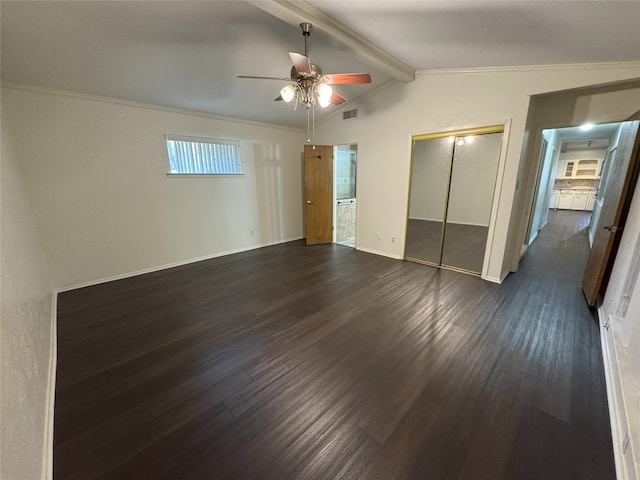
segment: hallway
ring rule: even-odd
[[[578,286],[588,251],[586,232],[588,213],[551,211],[548,224],[521,263],[520,270],[498,286],[467,275],[365,253],[339,245],[306,246],[300,240],[60,294],[58,304],[58,370],[56,398],[54,465],[55,479],[313,479],[613,480],[615,476],[598,328]]]

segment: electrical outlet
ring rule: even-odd
[[[378,232],[377,235],[377,239],[380,240],[381,240],[382,237],[380,232]]]
[[[254,236],[254,232],[255,234],[254,230],[251,230],[250,233],[251,236]]]
[[[396,238],[397,237],[393,236],[391,238],[391,243],[395,243]]]

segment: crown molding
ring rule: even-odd
[[[30,91],[99,102],[146,109],[198,117],[228,122],[261,127],[272,128],[299,133],[305,131],[304,129],[284,126],[255,121],[234,117],[219,115],[201,111],[169,107],[108,97],[38,86],[33,85],[9,82],[2,82],[1,89],[8,89]]]
[[[628,62],[613,62],[591,63],[563,64],[553,64],[510,66],[476,67],[466,68],[432,69],[420,70],[416,71],[416,76],[438,75],[445,74],[475,74],[501,72],[516,72],[539,71],[579,70],[614,69],[619,69],[634,68],[638,69],[638,75],[640,78],[640,61],[632,61]]]

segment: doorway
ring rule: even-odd
[[[504,129],[502,125],[416,136],[412,137],[412,167],[405,250],[405,259],[416,262],[480,276],[483,269],[488,232]]]
[[[617,138],[622,122],[581,127],[565,127],[542,130],[541,151],[528,231],[527,246],[534,241],[539,231],[546,225],[549,209],[589,211],[592,215],[589,230],[589,241],[593,243],[594,228],[597,224],[608,177],[617,147]]]
[[[627,122],[552,129],[542,131],[543,138],[559,150],[559,155],[541,156],[539,170],[551,169],[555,174],[550,184],[545,189],[543,176],[539,177],[537,189],[534,193],[529,227],[536,233],[544,227],[549,209],[564,211],[570,214],[588,213],[588,240],[591,250],[583,279],[582,287],[588,304],[593,306],[598,296],[605,294],[611,262],[607,260],[610,250],[615,258],[616,238],[619,239],[624,221],[622,212],[625,193],[633,182],[633,149],[637,134],[637,122]],[[528,246],[536,238],[534,233],[528,239]],[[536,219],[545,219],[538,225]]]
[[[356,191],[357,147],[356,143],[338,146],[324,145],[305,145],[304,152],[305,233],[307,245],[335,243],[355,248],[356,244]]]
[[[347,144],[345,145],[339,145],[334,147],[334,216],[333,242],[339,244],[355,248],[356,244],[356,223],[357,207],[356,200],[357,144]]]
[[[611,164],[612,153],[616,149],[615,141],[622,123],[611,123],[599,125],[585,125],[581,127],[565,127],[542,130],[539,156],[534,194],[532,199],[531,210],[523,252],[531,244],[547,223],[549,209],[593,212],[589,228],[589,241],[593,242],[593,228],[597,222],[606,184],[607,173]]]

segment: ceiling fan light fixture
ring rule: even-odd
[[[325,83],[319,83],[317,89],[317,94],[320,100],[321,99],[329,99],[330,101],[333,92],[332,88],[327,84]]]
[[[318,102],[320,106],[320,107],[324,108],[328,107],[331,103],[331,97],[323,97],[319,96],[318,98]]]
[[[290,50],[289,55],[292,65],[289,78],[265,76],[252,76],[240,75],[239,78],[249,78],[267,80],[281,80],[291,82],[280,89],[280,94],[274,101],[282,101],[288,104],[289,110],[296,110],[299,105],[304,105],[307,110],[307,124],[308,142],[310,142],[311,133],[314,129],[315,117],[315,106],[325,108],[332,104],[341,105],[346,102],[346,98],[335,92],[330,85],[343,84],[366,84],[371,83],[371,76],[367,73],[354,73],[324,74],[321,68],[317,65],[312,63],[307,54],[307,40],[313,27],[310,23],[304,22],[299,25],[305,41],[304,55]]]
[[[289,84],[282,88],[280,91],[281,96],[284,101],[288,103],[292,101],[294,98],[296,94],[296,87],[293,85]]]

